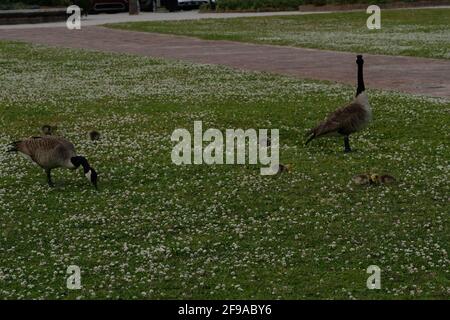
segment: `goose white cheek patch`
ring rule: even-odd
[[[85,173],[86,178],[90,181],[91,181],[91,175],[92,173],[90,169],[87,173]]]

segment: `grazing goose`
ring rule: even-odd
[[[38,136],[29,138],[11,143],[11,148],[7,152],[17,152],[24,156],[44,169],[47,175],[47,181],[50,187],[54,186],[51,177],[51,170],[59,167],[71,169],[75,169],[81,166],[83,167],[85,176],[97,189],[97,173],[89,164],[85,158],[77,155],[73,144],[63,138],[48,135],[46,136]]]
[[[363,66],[364,62],[362,55],[358,55],[356,62],[358,66],[357,80],[358,82],[356,96],[352,102],[345,106],[328,115],[326,119],[307,133],[308,139],[305,144],[306,145],[313,139],[326,136],[344,136],[344,152],[351,152],[351,149],[349,141],[349,135],[363,129],[368,125],[372,118],[372,112],[365,89],[363,77]]]

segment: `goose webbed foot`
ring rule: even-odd
[[[344,153],[348,153],[353,151],[352,150],[350,146],[349,139],[348,135],[347,137],[346,135],[344,138]]]

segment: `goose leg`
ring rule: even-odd
[[[47,170],[46,171],[48,185],[51,187],[54,187],[54,183],[52,182],[51,175],[51,170],[49,169]]]
[[[347,153],[352,151],[350,145],[349,140],[349,136],[345,136],[344,139],[344,144],[345,148],[344,152]]]

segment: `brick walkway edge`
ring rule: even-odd
[[[259,45],[228,41],[210,41],[187,37],[127,31],[92,26],[77,30],[69,30],[65,28],[44,28],[0,30],[0,40],[15,40],[60,47],[79,48],[102,51],[136,54],[145,56],[185,60],[198,63],[219,64],[241,69],[271,72],[309,79],[326,80],[349,84],[355,84],[355,57],[354,53],[265,45]],[[364,54],[366,87],[398,91],[411,94],[419,94],[450,99],[450,61],[433,59]]]

